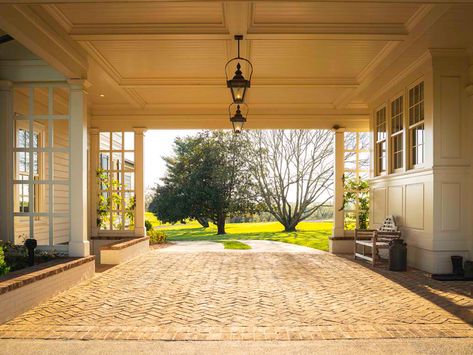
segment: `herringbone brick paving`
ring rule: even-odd
[[[473,283],[443,283],[432,280],[416,269],[405,273],[393,273],[380,268],[372,269],[365,264],[327,254],[218,252],[206,253],[164,253],[154,250],[141,257],[116,267],[49,300],[0,327],[0,338],[87,339],[229,340],[266,340],[374,338],[419,337],[473,337],[473,301],[471,295]]]

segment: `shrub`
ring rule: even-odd
[[[167,238],[166,234],[163,231],[152,229],[147,232],[147,234],[150,239],[150,244],[161,244],[166,242]]]
[[[4,254],[3,247],[0,247],[0,276],[7,274],[10,270],[10,269],[6,262],[4,258]]]
[[[28,267],[28,253],[27,248],[23,245],[16,245],[10,242],[8,242],[3,244],[1,248],[2,252],[2,258],[8,266],[9,271],[13,271],[21,269]],[[46,262],[51,260],[67,256],[63,253],[61,253],[56,250],[45,250],[35,249],[35,264]],[[0,263],[0,270],[1,268],[1,261]],[[0,273],[1,276],[1,270]]]
[[[153,225],[152,224],[149,220],[145,220],[145,225],[146,231],[149,231],[153,229]]]

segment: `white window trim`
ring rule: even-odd
[[[29,217],[29,237],[34,239],[35,235],[34,228],[39,217],[44,217],[48,219],[49,241],[48,246],[40,245],[44,248],[51,248],[64,249],[63,245],[54,244],[54,217],[71,219],[71,186],[70,177],[66,180],[53,180],[52,174],[53,168],[53,153],[58,152],[65,152],[70,156],[71,149],[70,144],[66,147],[54,147],[53,138],[53,122],[56,120],[66,120],[70,122],[70,107],[68,114],[53,114],[55,102],[54,89],[58,87],[68,89],[68,84],[64,82],[59,82],[55,83],[20,83],[13,86],[13,91],[20,88],[27,88],[29,92],[28,103],[28,114],[25,115],[11,111],[13,124],[12,128],[14,141],[10,151],[13,152],[12,170],[14,175],[10,179],[10,190],[14,191],[15,184],[22,182],[13,178],[17,176],[17,171],[16,152],[27,152],[30,156],[30,164],[32,163],[32,158],[33,152],[38,152],[38,163],[44,165],[42,160],[41,153],[49,153],[50,157],[48,161],[48,166],[49,176],[45,179],[44,168],[39,170],[43,173],[38,180],[33,179],[33,170],[30,165],[29,186],[29,202],[33,201],[32,196],[34,192],[33,186],[40,184],[49,185],[48,212],[16,212],[17,206],[12,202],[12,213],[11,217],[14,222],[16,217]],[[38,148],[17,148],[16,144],[18,124],[29,132],[37,130],[42,130],[43,138],[46,134],[46,128],[36,120],[43,120],[48,121],[48,132],[49,146],[44,148],[44,139],[43,143],[39,142]],[[53,187],[56,185],[67,185],[69,193],[68,198],[69,203],[68,212],[54,212],[54,204]],[[34,88],[47,88],[48,92],[48,114],[34,115]],[[68,100],[59,104],[70,106],[70,95]],[[68,136],[70,140],[71,125],[68,123]],[[68,235],[70,239],[71,232],[69,223]],[[12,236],[13,242],[16,235],[15,229]]]
[[[106,193],[110,196],[117,191],[123,196],[126,194],[130,193],[136,196],[136,175],[135,168],[131,169],[126,169],[124,164],[120,170],[112,166],[113,162],[113,154],[117,153],[121,155],[121,161],[124,163],[125,155],[125,153],[131,153],[135,154],[135,143],[136,139],[134,131],[126,131],[103,131],[98,134],[99,139],[98,146],[98,156],[97,156],[99,167],[101,163],[100,156],[102,153],[106,153],[110,155],[109,168],[108,170],[103,170],[109,173],[115,173],[119,174],[121,187],[118,191],[110,187],[106,190],[104,190],[98,185],[98,194]],[[109,224],[109,228],[104,228],[98,227],[98,234],[101,235],[113,234],[126,235],[130,233],[134,234],[134,229],[125,229],[125,218],[126,210],[125,205],[123,202],[119,211],[110,207],[108,212],[110,220]],[[101,149],[100,145],[101,141],[101,137],[100,133],[110,133],[109,144],[108,149]],[[134,144],[133,149],[125,149],[125,133],[133,133]],[[122,133],[121,149],[117,149],[113,147],[113,133]],[[122,223],[121,229],[114,229],[112,216],[117,214],[121,215]],[[133,189],[125,187],[125,183],[125,173],[133,173]],[[134,213],[136,218],[136,208]],[[135,161],[136,163],[136,157],[134,157]]]
[[[375,160],[374,164],[375,168],[375,176],[384,176],[388,174],[388,160],[389,156],[388,147],[388,114],[387,105],[383,104],[374,110],[374,146]],[[386,136],[384,140],[378,140],[378,130],[377,113],[384,109],[385,111],[385,119],[386,133],[385,131]],[[379,151],[379,145],[384,142],[386,146],[386,153],[384,157],[386,168],[384,171],[381,171]]]
[[[407,164],[405,156],[406,154],[405,134],[406,122],[406,97],[404,92],[399,92],[393,96],[389,102],[389,132],[390,146],[389,158],[391,161],[392,170],[391,168],[391,173],[397,173],[404,172]],[[393,133],[392,126],[393,121],[392,104],[402,97],[402,106],[401,110],[402,118],[402,128],[400,131]],[[401,155],[402,159],[402,167],[398,168],[395,168],[395,164],[394,153],[395,155],[394,146],[394,138],[400,135],[402,136],[402,151]]]
[[[409,170],[422,169],[426,167],[425,158],[425,104],[426,91],[425,88],[425,82],[424,78],[419,78],[411,84],[406,88],[406,117],[405,117],[407,125],[408,143],[407,151],[408,163],[409,163],[408,168]],[[409,108],[410,110],[409,91],[412,89],[421,84],[424,83],[424,91],[423,95],[424,109],[424,119],[411,125],[410,123]],[[421,125],[424,125],[423,155],[423,162],[419,164],[413,164],[413,148],[412,135],[413,129]]]

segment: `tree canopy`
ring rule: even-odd
[[[260,130],[251,132],[250,137],[252,151],[252,158],[249,162],[251,172],[257,183],[257,190],[262,199],[266,210],[272,214],[284,227],[286,231],[294,231],[298,223],[309,217],[332,198],[333,172],[333,133],[326,130]]]
[[[254,212],[257,206],[252,177],[248,172],[247,156],[245,152],[249,151],[249,141],[240,135],[235,135],[231,132],[219,131],[203,131],[196,136],[179,138],[174,142],[173,155],[164,158],[167,169],[167,174],[163,180],[163,185],[157,186],[155,195],[150,205],[150,210],[155,213],[161,221],[173,223],[189,218],[200,220],[209,220],[217,225],[218,234],[225,234],[225,218],[235,215]]]

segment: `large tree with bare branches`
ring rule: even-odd
[[[249,161],[251,172],[257,182],[257,186],[265,207],[284,227],[286,231],[295,231],[298,223],[308,218],[318,209],[329,201],[333,195],[333,132],[325,130],[266,130],[264,131],[253,131],[249,135],[254,151]]]

